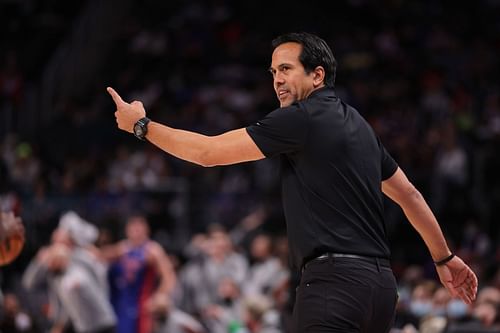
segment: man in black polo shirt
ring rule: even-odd
[[[434,260],[441,281],[451,294],[470,304],[474,300],[477,289],[477,278],[467,265],[449,250],[438,223],[424,200],[384,148],[371,128],[355,109],[344,103],[335,95],[334,86],[336,63],[329,47],[321,38],[305,33],[293,33],[278,37],[273,42],[274,48],[270,70],[274,79],[274,88],[281,106],[253,125],[212,137],[168,127],[148,120],[141,102],[126,103],[112,88],[107,88],[118,108],[115,114],[119,128],[151,142],[174,156],[204,166],[227,165],[279,155],[281,160],[282,194],[292,260],[295,267],[303,271],[298,289],[294,315],[296,332],[389,332],[397,298],[395,280],[389,265],[389,249],[383,215],[383,192],[400,205],[411,223],[423,238]]]

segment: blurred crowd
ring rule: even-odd
[[[2,332],[43,332],[49,329],[85,331],[76,315],[55,313],[59,302],[67,302],[73,285],[103,287],[92,301],[102,306],[102,329],[119,325],[118,305],[107,302],[113,299],[112,275],[124,273],[114,266],[125,253],[135,253],[126,231],[132,217],[148,218],[141,244],[152,242],[153,260],[147,259],[145,265],[152,265],[158,293],[152,290],[146,311],[150,327],[158,332],[187,332],[287,332],[297,275],[288,268],[284,218],[281,211],[276,160],[268,160],[222,168],[204,169],[178,160],[117,130],[112,115],[114,108],[104,89],[110,84],[128,100],[143,100],[149,117],[172,126],[211,135],[251,124],[278,106],[267,69],[270,62],[270,40],[280,33],[303,30],[318,34],[330,44],[339,64],[336,92],[368,120],[396,160],[428,200],[454,250],[465,259],[479,276],[479,298],[471,307],[450,299],[437,282],[428,251],[394,204],[386,201],[387,232],[392,246],[394,272],[400,284],[400,298],[394,332],[483,332],[499,330],[500,289],[500,232],[496,210],[500,205],[500,85],[498,79],[500,72],[500,2],[493,0],[465,2],[351,0],[328,5],[317,0],[306,4],[279,0],[260,4],[219,0],[195,1],[121,1],[127,9],[106,53],[100,54],[100,65],[90,66],[92,80],[74,80],[79,93],[62,92],[53,96],[50,113],[39,107],[45,87],[40,86],[48,63],[61,43],[73,44],[71,32],[82,13],[97,8],[98,1],[73,1],[5,0],[0,3],[0,210],[13,210],[24,218],[27,242],[20,258],[2,270]],[[71,235],[58,236],[66,212],[75,211],[96,228],[94,236],[78,245]],[[68,309],[89,304],[70,304]]]

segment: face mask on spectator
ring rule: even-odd
[[[465,316],[467,313],[467,309],[468,309],[467,305],[460,300],[452,300],[448,303],[447,308],[447,313],[450,318],[459,318]]]
[[[418,301],[412,301],[410,305],[410,312],[414,315],[418,317],[422,317],[430,313],[432,309],[432,305],[431,302],[427,301],[422,301],[416,300]]]
[[[447,310],[445,306],[440,306],[438,307],[434,307],[432,310],[432,314],[436,316],[446,316],[446,314]]]

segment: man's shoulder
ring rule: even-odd
[[[285,120],[290,118],[295,119],[293,118],[298,118],[298,120],[303,121],[306,116],[307,111],[305,106],[303,105],[301,101],[297,101],[286,107],[280,107],[274,110],[267,114],[267,115],[264,119],[271,121],[280,121]],[[262,125],[262,122],[257,122],[256,125]]]
[[[147,240],[149,241],[145,244],[145,248],[148,253],[154,255],[162,255],[166,252],[165,251],[162,245],[156,241],[152,240]]]

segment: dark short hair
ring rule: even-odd
[[[337,63],[329,46],[324,40],[315,35],[304,32],[297,33],[289,33],[279,36],[272,41],[272,47],[274,51],[279,45],[290,42],[298,43],[303,47],[299,59],[307,74],[312,71],[318,66],[322,66],[325,71],[325,77],[324,82],[327,87],[334,87],[335,81]]]

